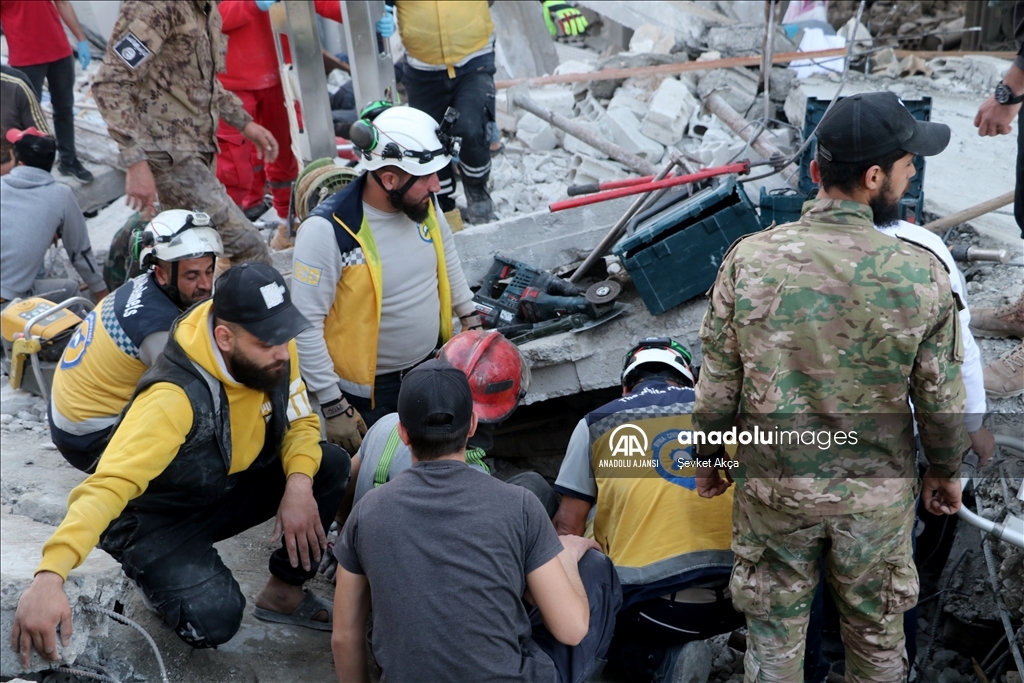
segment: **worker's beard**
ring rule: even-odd
[[[212,295],[212,291],[209,289],[196,288],[192,292],[190,296],[186,296],[179,288],[179,296],[183,309],[186,309],[197,303],[207,299]]]
[[[236,348],[232,352],[229,357],[231,375],[236,381],[249,388],[268,394],[281,385],[287,378],[288,366],[287,362],[274,363],[268,366],[261,366],[251,361]]]
[[[879,227],[883,227],[892,225],[898,222],[901,196],[890,196],[892,192],[891,178],[887,175],[878,194],[868,202],[873,214],[874,224]]]
[[[401,211],[414,222],[418,224],[422,223],[426,219],[429,214],[429,206],[433,196],[429,194],[417,203],[411,201],[407,194],[400,197],[396,198],[393,193],[389,193],[388,198],[389,203],[395,208]]]

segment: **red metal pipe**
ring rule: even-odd
[[[610,200],[632,195],[655,191],[661,189],[694,182],[721,175],[730,174],[745,174],[749,173],[751,161],[747,160],[718,167],[706,168],[694,173],[666,178],[662,180],[633,185],[592,195],[578,197],[549,204],[549,212],[555,212]]]

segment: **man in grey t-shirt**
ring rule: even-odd
[[[582,681],[609,644],[622,590],[609,558],[594,549],[595,542],[575,536],[557,536],[537,498],[520,487],[511,486],[467,467],[464,448],[477,423],[466,374],[441,361],[431,360],[411,371],[404,379],[398,400],[399,434],[412,453],[413,466],[394,477],[390,483],[367,493],[353,510],[333,551],[339,562],[334,613],[333,653],[340,680],[367,680],[364,627],[373,602],[373,655],[383,671],[382,681],[499,681],[531,683]]]

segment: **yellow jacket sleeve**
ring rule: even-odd
[[[84,561],[110,523],[120,515],[129,502],[143,493],[151,481],[163,472],[177,454],[192,426],[193,414],[191,405],[183,390],[169,383],[157,383],[138,396],[108,445],[95,472],[71,492],[64,520],[43,547],[43,559],[35,572],[50,571],[66,578],[69,572]]]
[[[291,359],[291,371],[288,404],[289,428],[284,437],[281,450],[282,465],[286,476],[296,473],[307,474],[311,479],[319,469],[321,458],[320,442],[321,438],[321,429],[319,417],[311,409],[305,385],[301,377],[295,341],[288,343]]]

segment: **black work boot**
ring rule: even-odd
[[[471,182],[464,178],[464,187],[467,203],[467,209],[465,213],[466,221],[471,224],[479,224],[488,223],[496,220],[493,207],[493,202],[486,188],[486,183]]]
[[[87,184],[94,181],[94,175],[87,169],[84,166],[79,159],[75,158],[71,163],[65,163],[63,160],[58,163],[58,170],[61,174],[66,175],[73,176],[81,182]]]

